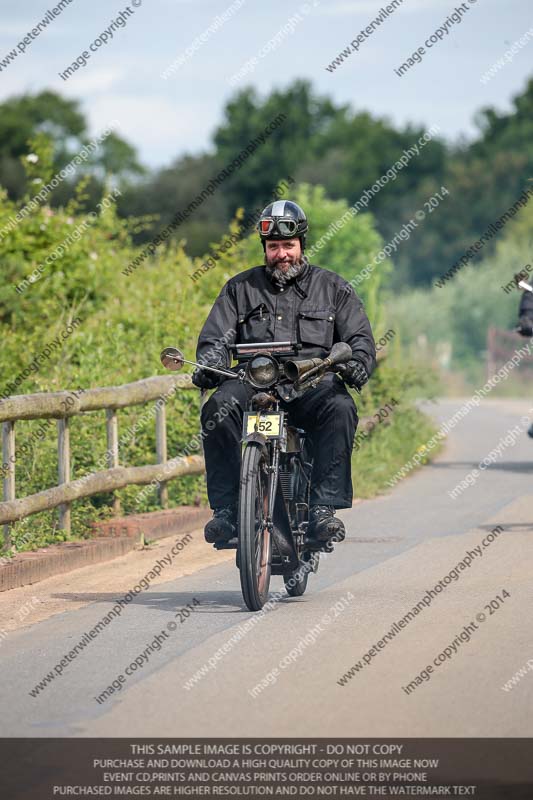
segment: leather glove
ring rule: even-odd
[[[365,367],[360,360],[351,360],[344,364],[339,364],[337,370],[346,384],[352,388],[359,390],[367,383],[369,377]]]
[[[521,316],[519,319],[518,331],[521,335],[526,336],[533,336],[533,321],[526,316]]]
[[[207,370],[196,368],[192,374],[192,381],[194,385],[201,389],[213,389],[219,385],[223,376]]]
[[[202,389],[212,389],[216,387],[224,380],[224,376],[204,369],[196,368],[192,374],[192,380],[193,384]],[[227,369],[227,359],[220,353],[218,357],[211,355],[211,359],[205,361],[205,366],[209,366],[222,369]],[[203,363],[200,359],[199,363]]]

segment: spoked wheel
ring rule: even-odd
[[[299,552],[301,560],[299,565],[294,571],[283,576],[285,588],[289,596],[294,597],[302,596],[306,590],[310,572],[317,572],[318,566],[319,554],[308,551],[304,551],[303,553]],[[310,505],[310,481],[306,475],[301,460],[294,459],[293,468],[297,470],[296,504],[298,502],[306,506],[305,522],[308,523],[309,519],[308,517]],[[296,512],[293,516],[297,517]]]
[[[271,571],[272,547],[272,536],[266,525],[268,510],[268,462],[263,447],[248,444],[244,451],[241,472],[241,487],[239,511],[239,555],[241,588],[246,605],[251,611],[258,611],[263,607],[268,597]]]

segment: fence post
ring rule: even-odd
[[[159,405],[159,400],[156,404],[156,447],[157,463],[160,464],[167,462],[167,445],[166,422],[166,406],[164,402]],[[158,487],[158,493],[160,505],[164,508],[168,508],[168,489],[166,481],[160,481]]]
[[[119,466],[119,451],[118,428],[118,419],[116,409],[106,409],[106,424],[107,446],[106,456],[108,468],[115,468]],[[118,516],[121,510],[119,497],[113,492],[113,503],[112,507],[114,516]]]
[[[58,419],[58,481],[59,485],[70,482],[70,447],[69,424],[69,417]],[[59,528],[70,534],[71,527],[70,504],[66,503],[59,506]]]
[[[15,500],[15,421],[5,421],[2,427],[2,463],[7,465],[3,481],[3,502]],[[9,523],[4,525],[4,533],[3,542],[4,548],[8,549],[11,545],[10,533],[11,527]]]

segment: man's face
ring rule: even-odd
[[[273,240],[267,240],[265,252],[267,266],[277,267],[285,273],[290,266],[299,262],[302,254],[300,241],[297,237],[293,239]]]

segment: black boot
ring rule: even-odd
[[[335,512],[335,508],[330,506],[320,505],[313,505],[310,510],[310,518],[307,533],[307,538],[310,542],[325,543],[332,541],[343,541],[345,537],[345,530],[343,522],[334,516]]]
[[[237,535],[237,510],[236,506],[219,507],[214,509],[214,516],[206,525],[204,531],[204,535],[206,542],[213,544],[219,541],[228,541]]]

